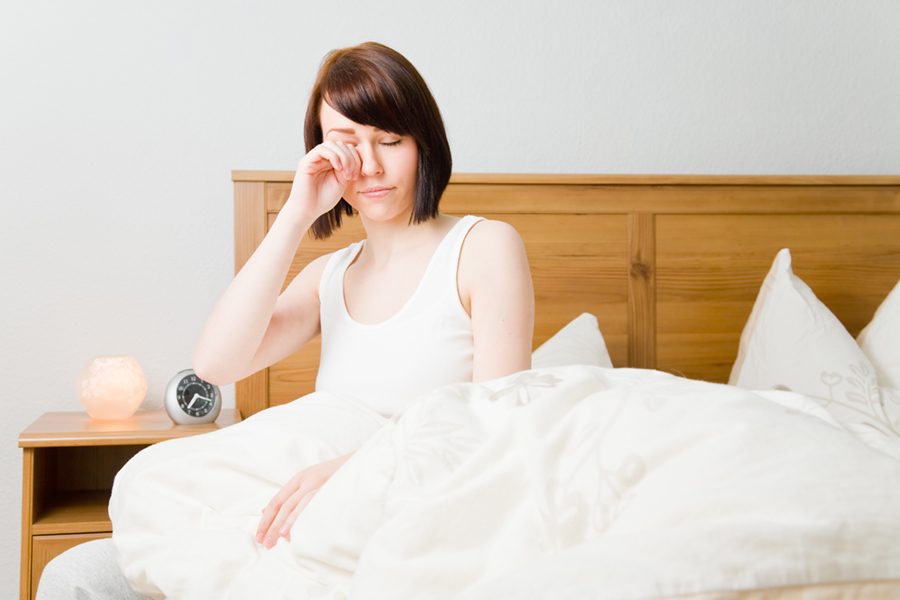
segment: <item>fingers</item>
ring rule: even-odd
[[[354,453],[344,455],[315,465],[297,473],[272,499],[264,509],[257,531],[256,540],[267,548],[273,548],[280,537],[288,537],[290,530],[300,514],[320,489],[330,478]]]
[[[282,536],[290,538],[290,531],[293,525],[301,513],[317,493],[319,489],[313,489],[303,496],[303,497],[287,518],[284,524],[279,530]]]
[[[287,537],[294,522],[321,486],[323,482],[314,477],[302,478],[302,472],[296,476],[276,495],[265,509],[256,534],[256,542],[264,545],[267,549],[274,547],[280,537]]]
[[[310,490],[304,487],[293,494],[283,503],[274,519],[267,532],[263,543],[266,548],[270,548],[274,546],[279,537],[286,537],[289,531],[289,527],[285,528],[285,523],[290,515],[303,498]]]
[[[362,161],[355,146],[338,142],[346,152],[346,155],[349,160],[347,164],[348,168],[353,180],[357,179],[360,174]]]
[[[257,532],[256,539],[258,543],[263,543],[264,539],[272,524],[276,518],[283,505],[290,497],[293,494],[301,488],[303,479],[302,471],[296,475],[277,493],[263,510],[263,514],[258,527]]]
[[[339,141],[327,140],[309,152],[311,165],[315,171],[330,168],[339,173],[346,180],[356,180],[359,176],[361,165],[361,161],[355,147]]]

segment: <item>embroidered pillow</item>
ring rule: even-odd
[[[900,281],[898,283],[877,310],[872,320],[857,337],[857,341],[873,365],[882,391],[885,412],[895,431],[900,431]]]
[[[786,389],[815,398],[849,431],[871,446],[900,458],[900,436],[891,426],[883,408],[882,394],[873,364],[840,322],[803,281],[792,273],[790,251],[784,248],[778,254],[761,288],[749,320],[742,333],[738,358],[733,367],[729,383],[743,389],[754,390]]]

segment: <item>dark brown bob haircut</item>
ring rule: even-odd
[[[391,48],[374,42],[368,42],[353,47],[331,51],[323,60],[309,102],[305,120],[304,135],[307,152],[324,141],[319,112],[323,101],[351,121],[398,135],[412,137],[417,145],[418,159],[415,200],[410,223],[420,223],[437,216],[439,201],[449,181],[452,168],[451,153],[440,111],[423,78],[407,59]],[[334,229],[340,226],[342,215],[354,215],[352,207],[342,198],[332,210],[320,216],[311,227],[315,239],[328,238]]]

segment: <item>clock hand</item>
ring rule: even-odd
[[[198,399],[207,401],[207,402],[211,403],[213,399],[207,398],[209,397],[202,396],[198,393],[195,393],[193,397],[187,407],[188,409],[192,408],[194,404]]]

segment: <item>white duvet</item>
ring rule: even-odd
[[[762,396],[728,386],[696,382],[653,371],[575,366],[529,371],[488,383],[449,385],[418,400],[389,422],[356,400],[318,393],[260,413],[235,426],[206,435],[157,444],[139,453],[117,476],[110,507],[114,545],[123,571],[138,591],[156,598],[185,599],[577,598],[646,599],[716,590],[762,588],[810,583],[900,578],[900,462],[868,447],[838,426],[818,405],[791,394]],[[293,527],[292,535],[268,551],[253,540],[262,508],[297,470],[360,448],[318,493]]]

